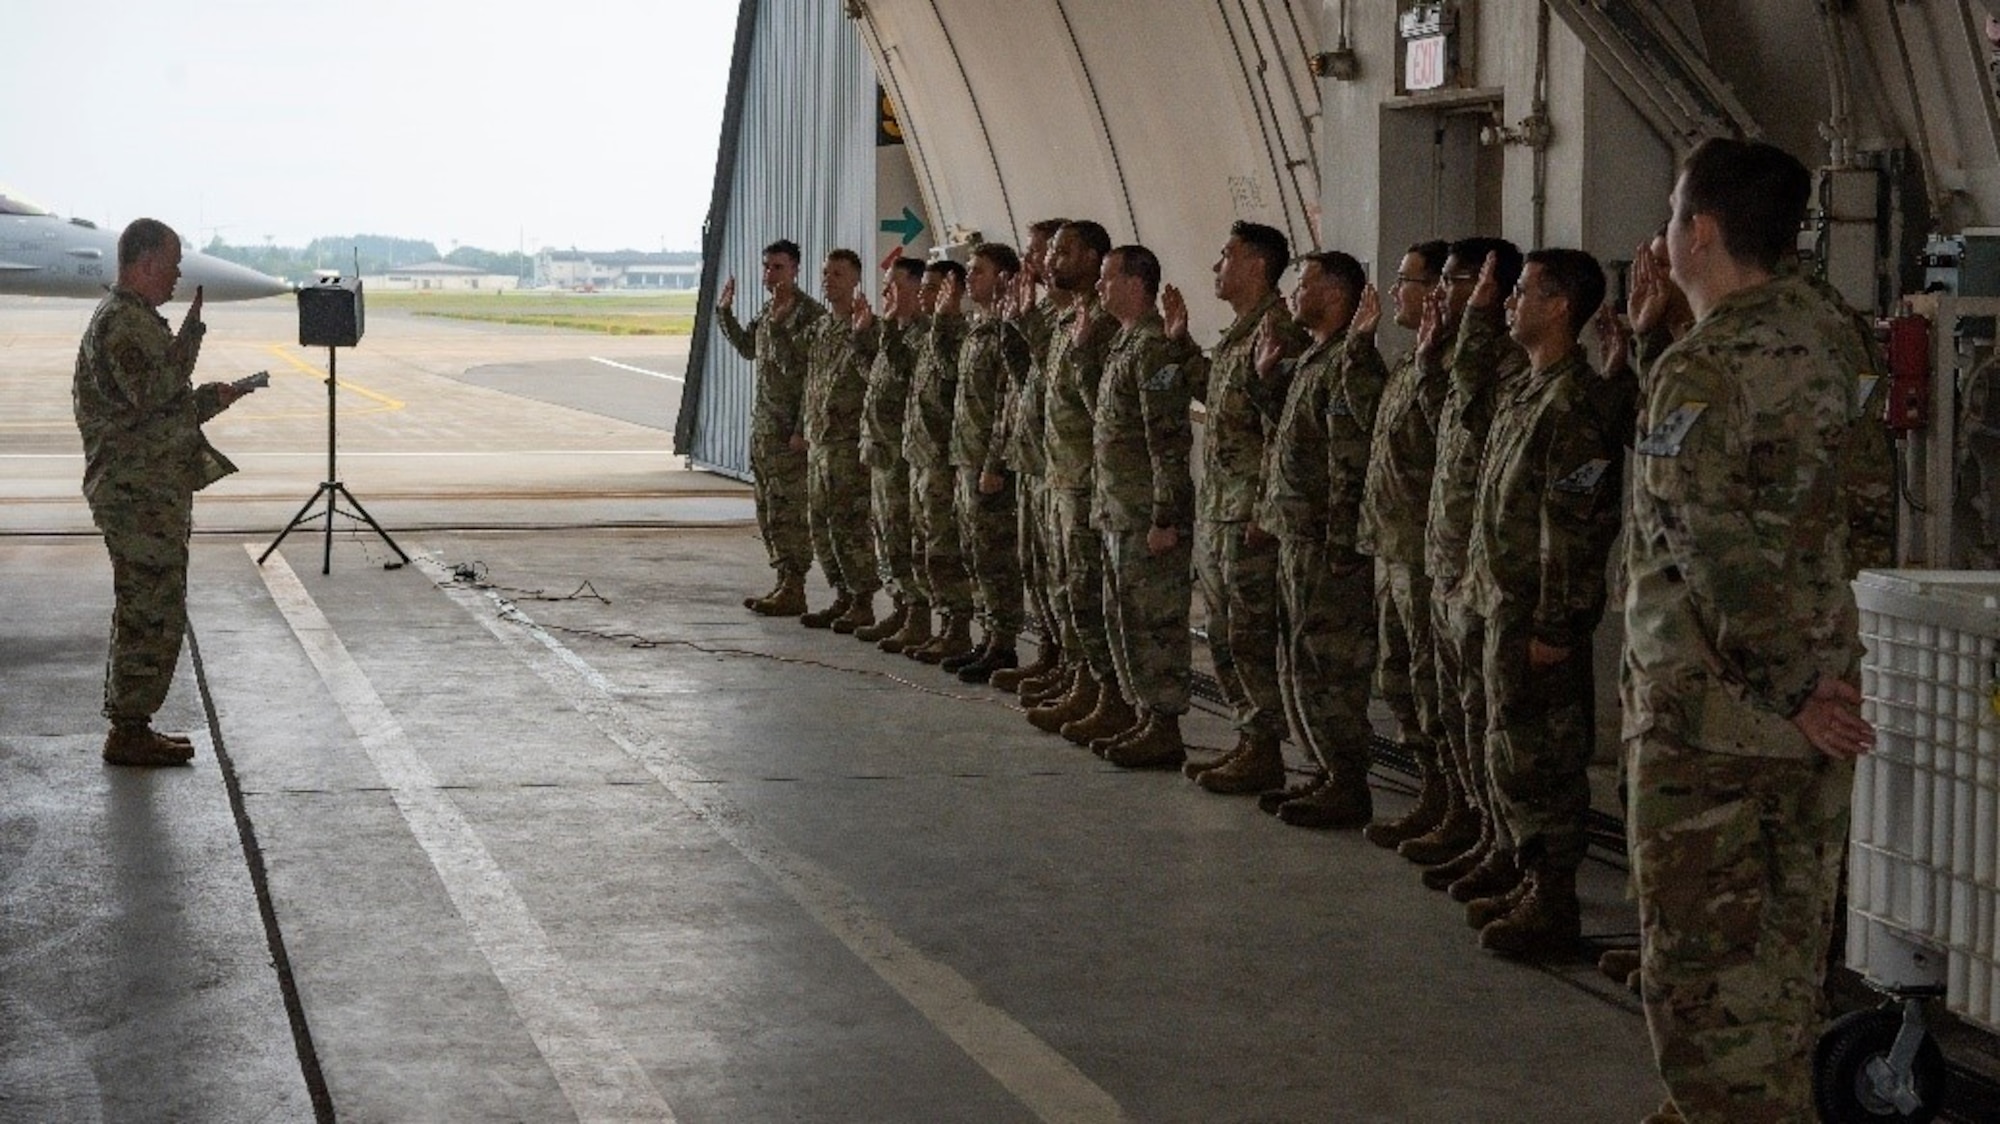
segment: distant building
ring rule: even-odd
[[[511,275],[489,273],[475,268],[450,264],[441,261],[394,268],[381,275],[363,277],[366,287],[392,291],[504,291],[520,288],[520,279]]]
[[[691,290],[699,287],[701,268],[698,255],[690,253],[652,253],[633,251],[600,252],[543,250],[536,258],[537,283],[541,286],[584,291],[623,290]]]

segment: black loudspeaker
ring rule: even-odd
[[[365,324],[362,282],[357,278],[324,277],[297,290],[300,346],[317,347],[352,347],[359,343]]]

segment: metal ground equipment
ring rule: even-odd
[[[298,290],[300,346],[325,346],[328,352],[327,391],[327,477],[257,560],[261,565],[294,529],[315,520],[324,519],[322,574],[330,574],[334,519],[336,514],[364,523],[396,554],[400,562],[388,564],[394,569],[410,559],[340,480],[337,470],[337,348],[356,346],[365,328],[362,286],[358,278],[349,281],[329,276]],[[314,510],[324,499],[324,511]],[[342,499],[352,510],[341,506]]]

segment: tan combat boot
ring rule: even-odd
[[[1480,862],[1464,875],[1449,884],[1446,891],[1455,902],[1467,903],[1478,899],[1503,895],[1519,884],[1523,876],[1511,850],[1496,846],[1488,848]]]
[[[866,643],[876,643],[899,632],[907,621],[909,613],[909,601],[898,594],[893,602],[894,608],[889,616],[869,625],[856,627],[852,634],[856,639]]]
[[[1134,721],[1125,728],[1112,735],[1092,739],[1088,746],[1092,753],[1099,757],[1105,757],[1114,746],[1142,735],[1146,732],[1148,719],[1145,715],[1135,713]]]
[[[1049,704],[1067,695],[1074,686],[1076,676],[1081,668],[1081,664],[1064,664],[1044,676],[1025,681],[1019,687],[1017,693],[1023,704],[1031,708]]]
[[[1435,759],[1418,754],[1420,778],[1417,801],[1408,813],[1398,819],[1374,823],[1363,830],[1364,839],[1383,848],[1394,849],[1404,842],[1428,834],[1443,821],[1451,804],[1448,777],[1451,770],[1440,768]]]
[[[1510,913],[1486,925],[1480,930],[1479,941],[1482,948],[1507,956],[1540,959],[1574,954],[1581,934],[1580,907],[1575,888],[1575,871],[1557,869],[1542,861],[1530,871],[1528,890]]]
[[[156,732],[146,721],[116,723],[107,734],[102,752],[103,761],[111,765],[141,767],[163,767],[187,765],[192,761],[194,750],[191,743]]]
[[[793,575],[783,578],[778,587],[770,596],[751,605],[752,611],[764,616],[781,617],[794,617],[802,615],[807,609],[803,576]]]
[[[1641,993],[1641,951],[1636,948],[1612,948],[1601,954],[1597,963],[1598,970],[1609,979],[1622,984],[1635,995]]]
[[[1184,776],[1190,780],[1198,780],[1201,775],[1209,770],[1223,767],[1239,755],[1249,751],[1255,740],[1253,736],[1247,733],[1240,733],[1236,744],[1216,757],[1200,760],[1190,760],[1183,765],[1182,771]]]
[[[994,637],[979,658],[958,668],[956,673],[960,681],[970,684],[980,684],[989,683],[994,675],[1014,669],[1018,666],[1018,653],[1008,637]]]
[[[1052,733],[1058,733],[1065,724],[1087,716],[1096,708],[1100,691],[1099,684],[1086,665],[1079,665],[1074,672],[1069,690],[1062,695],[1029,711],[1027,715],[1029,722],[1037,728]]]
[[[1045,639],[1037,645],[1036,660],[1029,664],[995,670],[988,681],[996,689],[1018,692],[1026,681],[1040,678],[1056,671],[1061,665],[1061,649],[1059,644]]]
[[[1171,769],[1179,767],[1186,760],[1185,747],[1180,730],[1179,715],[1148,713],[1141,732],[1110,747],[1103,756],[1110,764],[1127,769]]]
[[[1482,820],[1479,813],[1465,804],[1459,804],[1449,810],[1434,828],[1424,834],[1402,842],[1396,848],[1398,854],[1416,864],[1430,866],[1445,863],[1465,853],[1482,839]]]
[[[1284,805],[1312,794],[1329,783],[1329,777],[1314,764],[1306,775],[1296,782],[1281,789],[1275,788],[1258,795],[1258,808],[1262,813],[1277,816]]]
[[[871,625],[875,622],[874,592],[853,594],[852,604],[843,615],[831,622],[830,627],[836,634],[854,634],[861,628]]]
[[[928,602],[912,601],[901,629],[878,642],[878,649],[891,654],[898,654],[928,642],[931,637],[931,612]]]
[[[1114,737],[1132,727],[1141,717],[1112,684],[1104,684],[1099,693],[1097,704],[1090,713],[1059,728],[1060,735],[1073,743],[1088,748],[1094,739]]]
[[[1525,897],[1531,885],[1525,875],[1515,886],[1504,892],[1489,897],[1474,899],[1466,904],[1466,920],[1469,927],[1478,931],[1511,913]]]
[[[767,601],[774,597],[782,590],[784,582],[782,576],[778,576],[774,581],[773,587],[764,594],[745,597],[742,602],[744,607],[754,612],[758,603]]]
[[[836,592],[835,600],[824,609],[803,613],[799,619],[802,626],[811,629],[829,629],[834,621],[845,615],[852,608],[854,597],[844,589]]]
[[[927,664],[941,664],[944,660],[968,655],[975,649],[971,636],[971,614],[959,612],[946,612],[944,620],[944,627],[935,639],[912,652],[905,651],[912,658]]]
[[[1253,795],[1281,787],[1284,781],[1285,769],[1281,745],[1276,738],[1257,738],[1249,740],[1247,747],[1216,767],[1202,772],[1195,778],[1200,787],[1212,793],[1223,795]]]
[[[1349,830],[1360,829],[1373,820],[1372,796],[1364,772],[1347,772],[1329,779],[1326,784],[1280,806],[1277,813],[1279,818],[1289,825],[1317,829]]]

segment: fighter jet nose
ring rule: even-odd
[[[176,296],[181,299],[190,299],[196,286],[201,287],[207,302],[249,300],[289,293],[293,289],[289,283],[242,265],[199,253],[185,255],[182,264],[182,273]]]

